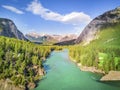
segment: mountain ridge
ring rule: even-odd
[[[76,40],[75,43],[78,44],[82,42],[84,42],[84,44],[88,44],[89,43],[93,40],[98,38],[97,34],[96,36],[97,32],[98,32],[102,29],[100,28],[103,28],[107,26],[109,26],[113,24],[115,24],[119,22],[120,22],[120,7],[118,7],[114,9],[106,12],[101,15],[100,15],[92,20],[84,29]]]
[[[73,34],[60,35],[56,34],[38,34],[34,32],[30,32],[32,33],[29,33],[25,35],[27,39],[28,39],[32,42],[41,42],[39,43],[48,42],[52,42],[54,44],[61,43],[59,42],[69,41],[73,40],[77,38],[77,35]]]
[[[5,18],[0,18],[0,36],[4,36],[8,37],[15,38],[22,40],[27,40],[23,34],[23,33],[19,31],[13,21],[9,19]]]

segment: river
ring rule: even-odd
[[[68,50],[64,50],[62,51],[53,51],[50,56],[46,61],[44,64],[44,67],[46,71],[46,75],[44,76],[42,80],[39,81],[38,85],[39,86],[34,89],[36,90],[120,90],[120,82],[101,82],[97,80],[101,77],[99,74],[95,74],[90,72],[84,72],[79,69],[75,63],[71,62],[68,56]]]

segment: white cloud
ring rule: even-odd
[[[32,1],[29,5],[28,3],[28,8],[27,6],[26,10],[31,12],[36,15],[39,15],[46,20],[58,21],[58,22],[70,24],[74,25],[87,24],[88,24],[91,20],[90,16],[86,14],[83,12],[72,12],[68,14],[64,15],[62,15],[56,12],[54,12],[46,8],[44,8],[38,0],[36,0]]]
[[[67,23],[71,23],[75,25],[81,24],[85,24],[89,22],[90,22],[91,19],[90,16],[87,15],[82,12],[73,12],[69,14],[67,14],[64,16],[63,17],[62,21]]]
[[[12,6],[6,5],[2,5],[2,7],[15,13],[20,14],[24,14],[24,12]]]

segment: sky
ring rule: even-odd
[[[115,8],[119,6],[120,6],[120,0],[0,0],[0,18],[7,18],[12,20],[20,31],[24,34],[31,33],[29,32],[34,32],[44,34],[78,34],[78,36],[89,22],[90,24],[90,21],[99,15],[102,14],[107,11]]]

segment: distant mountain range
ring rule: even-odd
[[[4,18],[0,18],[0,36],[4,36],[8,37],[15,38],[22,40],[28,40],[24,37],[23,33],[22,33],[18,30],[16,26],[13,22],[12,20]]]
[[[56,35],[42,34],[38,34],[34,32],[30,32],[32,33],[29,33],[25,35],[27,39],[31,41],[32,42],[41,43],[46,44],[47,43],[52,44],[56,44],[62,42],[60,43],[67,41],[75,40],[77,37],[78,36],[74,34],[62,35]]]

